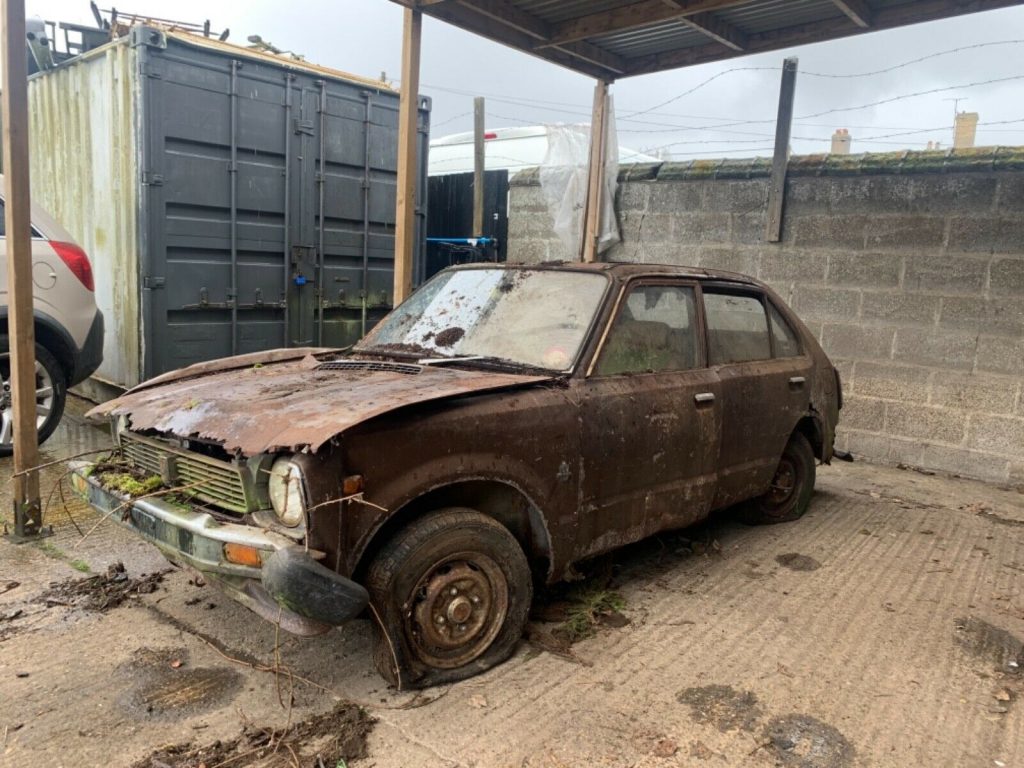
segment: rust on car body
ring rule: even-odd
[[[802,444],[818,461],[830,461],[840,402],[839,376],[811,333],[768,286],[734,273],[665,265],[572,263],[525,266],[482,264],[447,269],[410,297],[353,350],[281,350],[193,366],[156,379],[91,412],[115,420],[115,429],[144,438],[150,447],[166,440],[171,460],[195,449],[224,476],[236,469],[245,482],[263,485],[244,499],[267,499],[271,464],[285,457],[303,483],[306,524],[290,530],[279,525],[269,509],[226,518],[224,509],[209,511],[235,524],[260,526],[315,553],[319,562],[347,584],[362,585],[376,554],[402,531],[433,510],[472,509],[500,523],[517,540],[539,579],[557,581],[575,562],[659,532],[696,523],[715,509],[763,496],[765,518],[792,519],[794,508],[787,500],[808,470]],[[358,482],[359,493],[345,493],[345,481]]]

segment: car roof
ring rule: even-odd
[[[635,262],[590,262],[550,261],[533,264],[513,263],[480,263],[460,265],[454,269],[500,268],[569,271],[610,274],[620,279],[643,277],[675,276],[705,281],[719,281],[732,282],[760,288],[766,288],[765,284],[750,276],[734,272],[683,265],[639,263]]]

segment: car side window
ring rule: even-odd
[[[776,358],[796,357],[801,354],[800,344],[794,331],[775,306],[769,302],[769,314]]]
[[[767,318],[764,307],[759,296],[715,291],[707,288],[703,293],[707,324],[709,364],[714,365],[771,359],[771,352]]]
[[[631,289],[622,305],[606,340],[596,371],[597,375],[605,375],[688,370],[699,366],[695,295],[693,288],[682,286],[642,285]]]

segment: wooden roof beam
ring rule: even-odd
[[[864,0],[832,0],[833,4],[846,15],[858,26],[865,29],[871,28],[872,22],[872,10]]]
[[[670,4],[663,0],[642,0],[629,5],[602,12],[586,15],[552,26],[550,39],[546,45],[558,45],[630,30],[698,14],[749,3],[751,0],[679,0]]]
[[[709,13],[700,13],[690,16],[681,17],[680,21],[706,36],[735,51],[740,52],[746,50],[748,41],[746,35],[734,26]]]
[[[467,10],[483,17],[492,23],[499,25],[496,34],[501,35],[500,28],[505,27],[530,38],[524,47],[530,50],[535,48],[537,43],[546,44],[551,38],[551,29],[547,24],[533,15],[523,11],[506,0],[436,0],[433,4],[423,9],[434,16],[441,8],[456,4],[462,7],[457,11]],[[624,73],[627,68],[625,59],[590,43],[582,42],[572,42],[551,46],[570,56],[596,66],[605,71],[603,76],[613,78]]]

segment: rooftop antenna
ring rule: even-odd
[[[943,99],[944,101],[953,102],[954,114],[954,119],[959,112],[958,108],[958,104],[962,101],[969,100],[965,97],[955,97],[953,98],[947,98]]]

